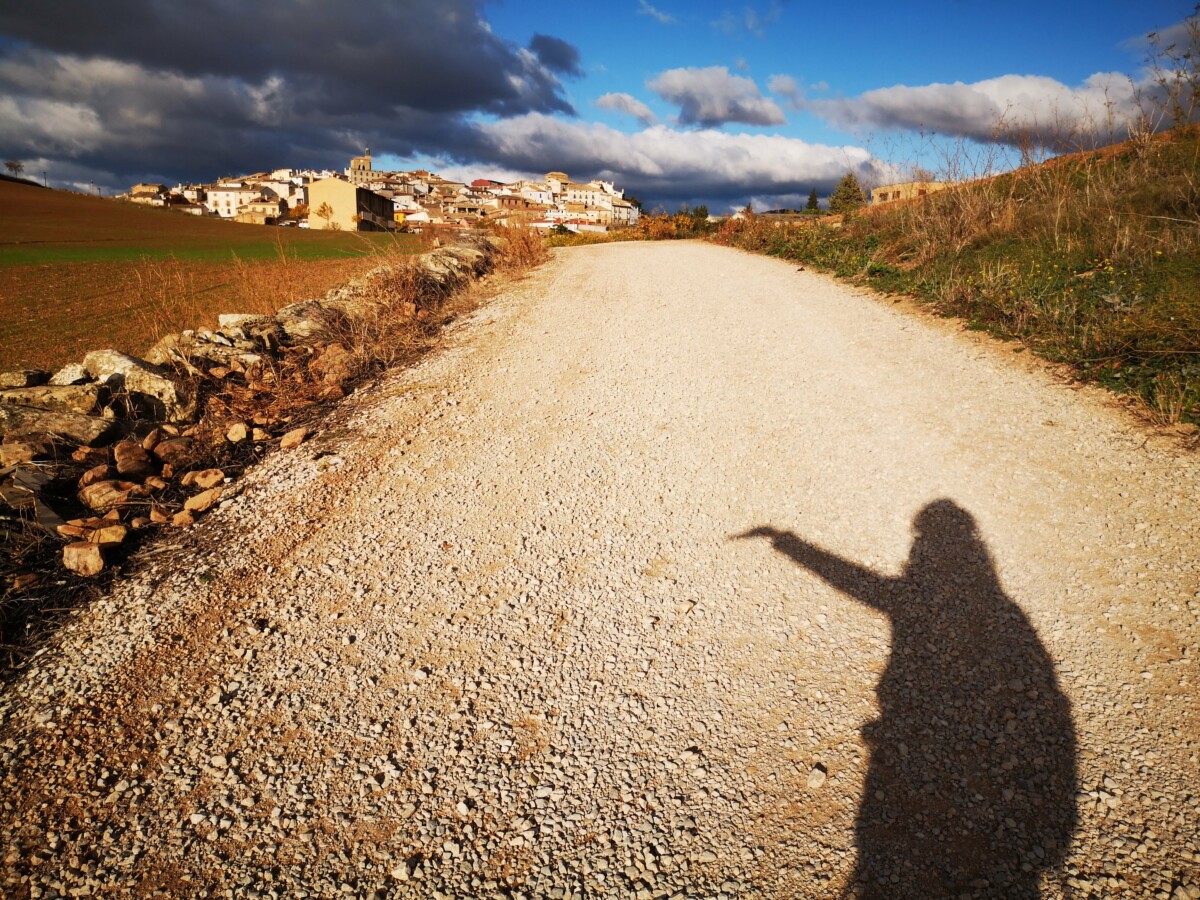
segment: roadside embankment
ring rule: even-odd
[[[2,642],[12,663],[36,633],[42,608],[67,605],[87,589],[81,581],[111,569],[162,528],[185,527],[237,494],[236,477],[273,448],[292,449],[311,436],[325,408],[371,376],[411,358],[430,345],[442,325],[462,309],[466,287],[491,270],[537,262],[532,243],[518,233],[504,239],[475,235],[419,256],[399,255],[321,298],[290,304],[272,314],[221,314],[218,328],[168,334],[140,357],[99,349],[55,372],[23,371],[0,374],[0,584],[4,597]]]

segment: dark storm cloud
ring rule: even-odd
[[[529,47],[541,63],[549,69],[571,77],[581,77],[583,73],[579,51],[572,45],[560,39],[535,32]]]
[[[351,4],[322,0],[283,0],[247,3],[242,0],[107,0],[103,4],[66,0],[43,0],[35,4],[9,4],[0,11],[0,33],[56,52],[88,57],[104,57],[195,77],[219,75],[255,84],[275,75],[306,84],[306,102],[346,111],[396,105],[432,112],[485,111],[505,116],[533,111],[570,112],[553,72],[579,56],[568,43],[542,36],[550,62],[494,34],[480,13],[481,0],[358,0]]]
[[[49,167],[51,180],[67,181],[72,167],[110,173],[113,183],[136,180],[146,173],[173,173],[176,178],[197,179],[282,165],[336,166],[365,145],[399,155],[471,146],[476,140],[467,118],[479,112],[504,118],[529,113],[573,113],[558,78],[581,72],[578,50],[556,37],[536,34],[527,49],[494,34],[480,12],[484,0],[365,0],[349,5],[327,0],[286,0],[247,4],[237,0],[111,0],[103,4],[46,0],[20,8],[10,3],[0,7],[0,152],[6,158],[35,159]]]

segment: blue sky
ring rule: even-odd
[[[609,92],[628,92],[665,116],[672,110],[644,87],[658,72],[679,67],[723,66],[753,78],[765,89],[770,75],[787,74],[807,85],[825,82],[829,94],[850,96],[896,84],[919,85],[940,82],[972,82],[1008,74],[1042,75],[1074,86],[1098,71],[1135,72],[1145,53],[1126,44],[1130,39],[1179,22],[1192,10],[1187,2],[983,2],[979,0],[945,0],[941,2],[773,3],[682,2],[666,0],[640,6],[638,2],[579,2],[568,4],[525,0],[497,3],[487,8],[495,31],[516,38],[544,29],[577,45],[586,77],[569,85],[569,95],[584,115],[624,125],[620,118],[589,108],[597,97]],[[813,116],[797,116],[782,132],[815,140],[843,140],[847,135],[827,129]],[[664,25],[640,10],[647,5],[675,21]],[[747,12],[762,23],[757,34],[746,27]]]
[[[950,148],[978,154],[982,166],[1003,165],[1013,154],[994,151],[998,122],[1001,149],[1023,137],[1054,148],[1119,138],[1153,92],[1143,70],[1145,33],[1159,29],[1179,40],[1188,2],[957,2],[817,4],[797,0],[560,2],[464,0],[290,0],[248,4],[238,0],[108,0],[102,9],[84,0],[44,0],[27,8],[0,8],[0,152],[66,186],[96,182],[116,191],[137,180],[198,180],[285,165],[344,167],[348,156],[370,145],[380,166],[424,166],[455,175],[513,178],[562,168],[578,179],[609,177],[652,204],[708,203],[712,207],[795,205],[814,187],[824,196],[847,169],[869,182],[903,177],[911,163],[938,170]]]

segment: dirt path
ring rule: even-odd
[[[0,894],[52,897],[82,884],[97,893],[258,896],[566,897],[979,897],[1200,897],[1200,721],[1195,688],[1200,628],[1198,459],[1140,431],[1099,394],[1066,386],[1002,348],[776,261],[699,244],[626,244],[569,250],[455,330],[447,351],[354,401],[323,440],[272,460],[247,479],[243,494],[106,600],[89,608],[0,700]]]

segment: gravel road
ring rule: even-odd
[[[1174,438],[1150,433],[1101,393],[1069,384],[1006,346],[775,260],[696,243],[631,243],[566,250],[454,328],[443,351],[349,400],[320,439],[266,461],[221,510],[148,557],[109,597],[91,604],[0,696],[0,893],[6,896],[541,897],[1200,897],[1200,710],[1195,689],[1200,648],[1200,461]]]

